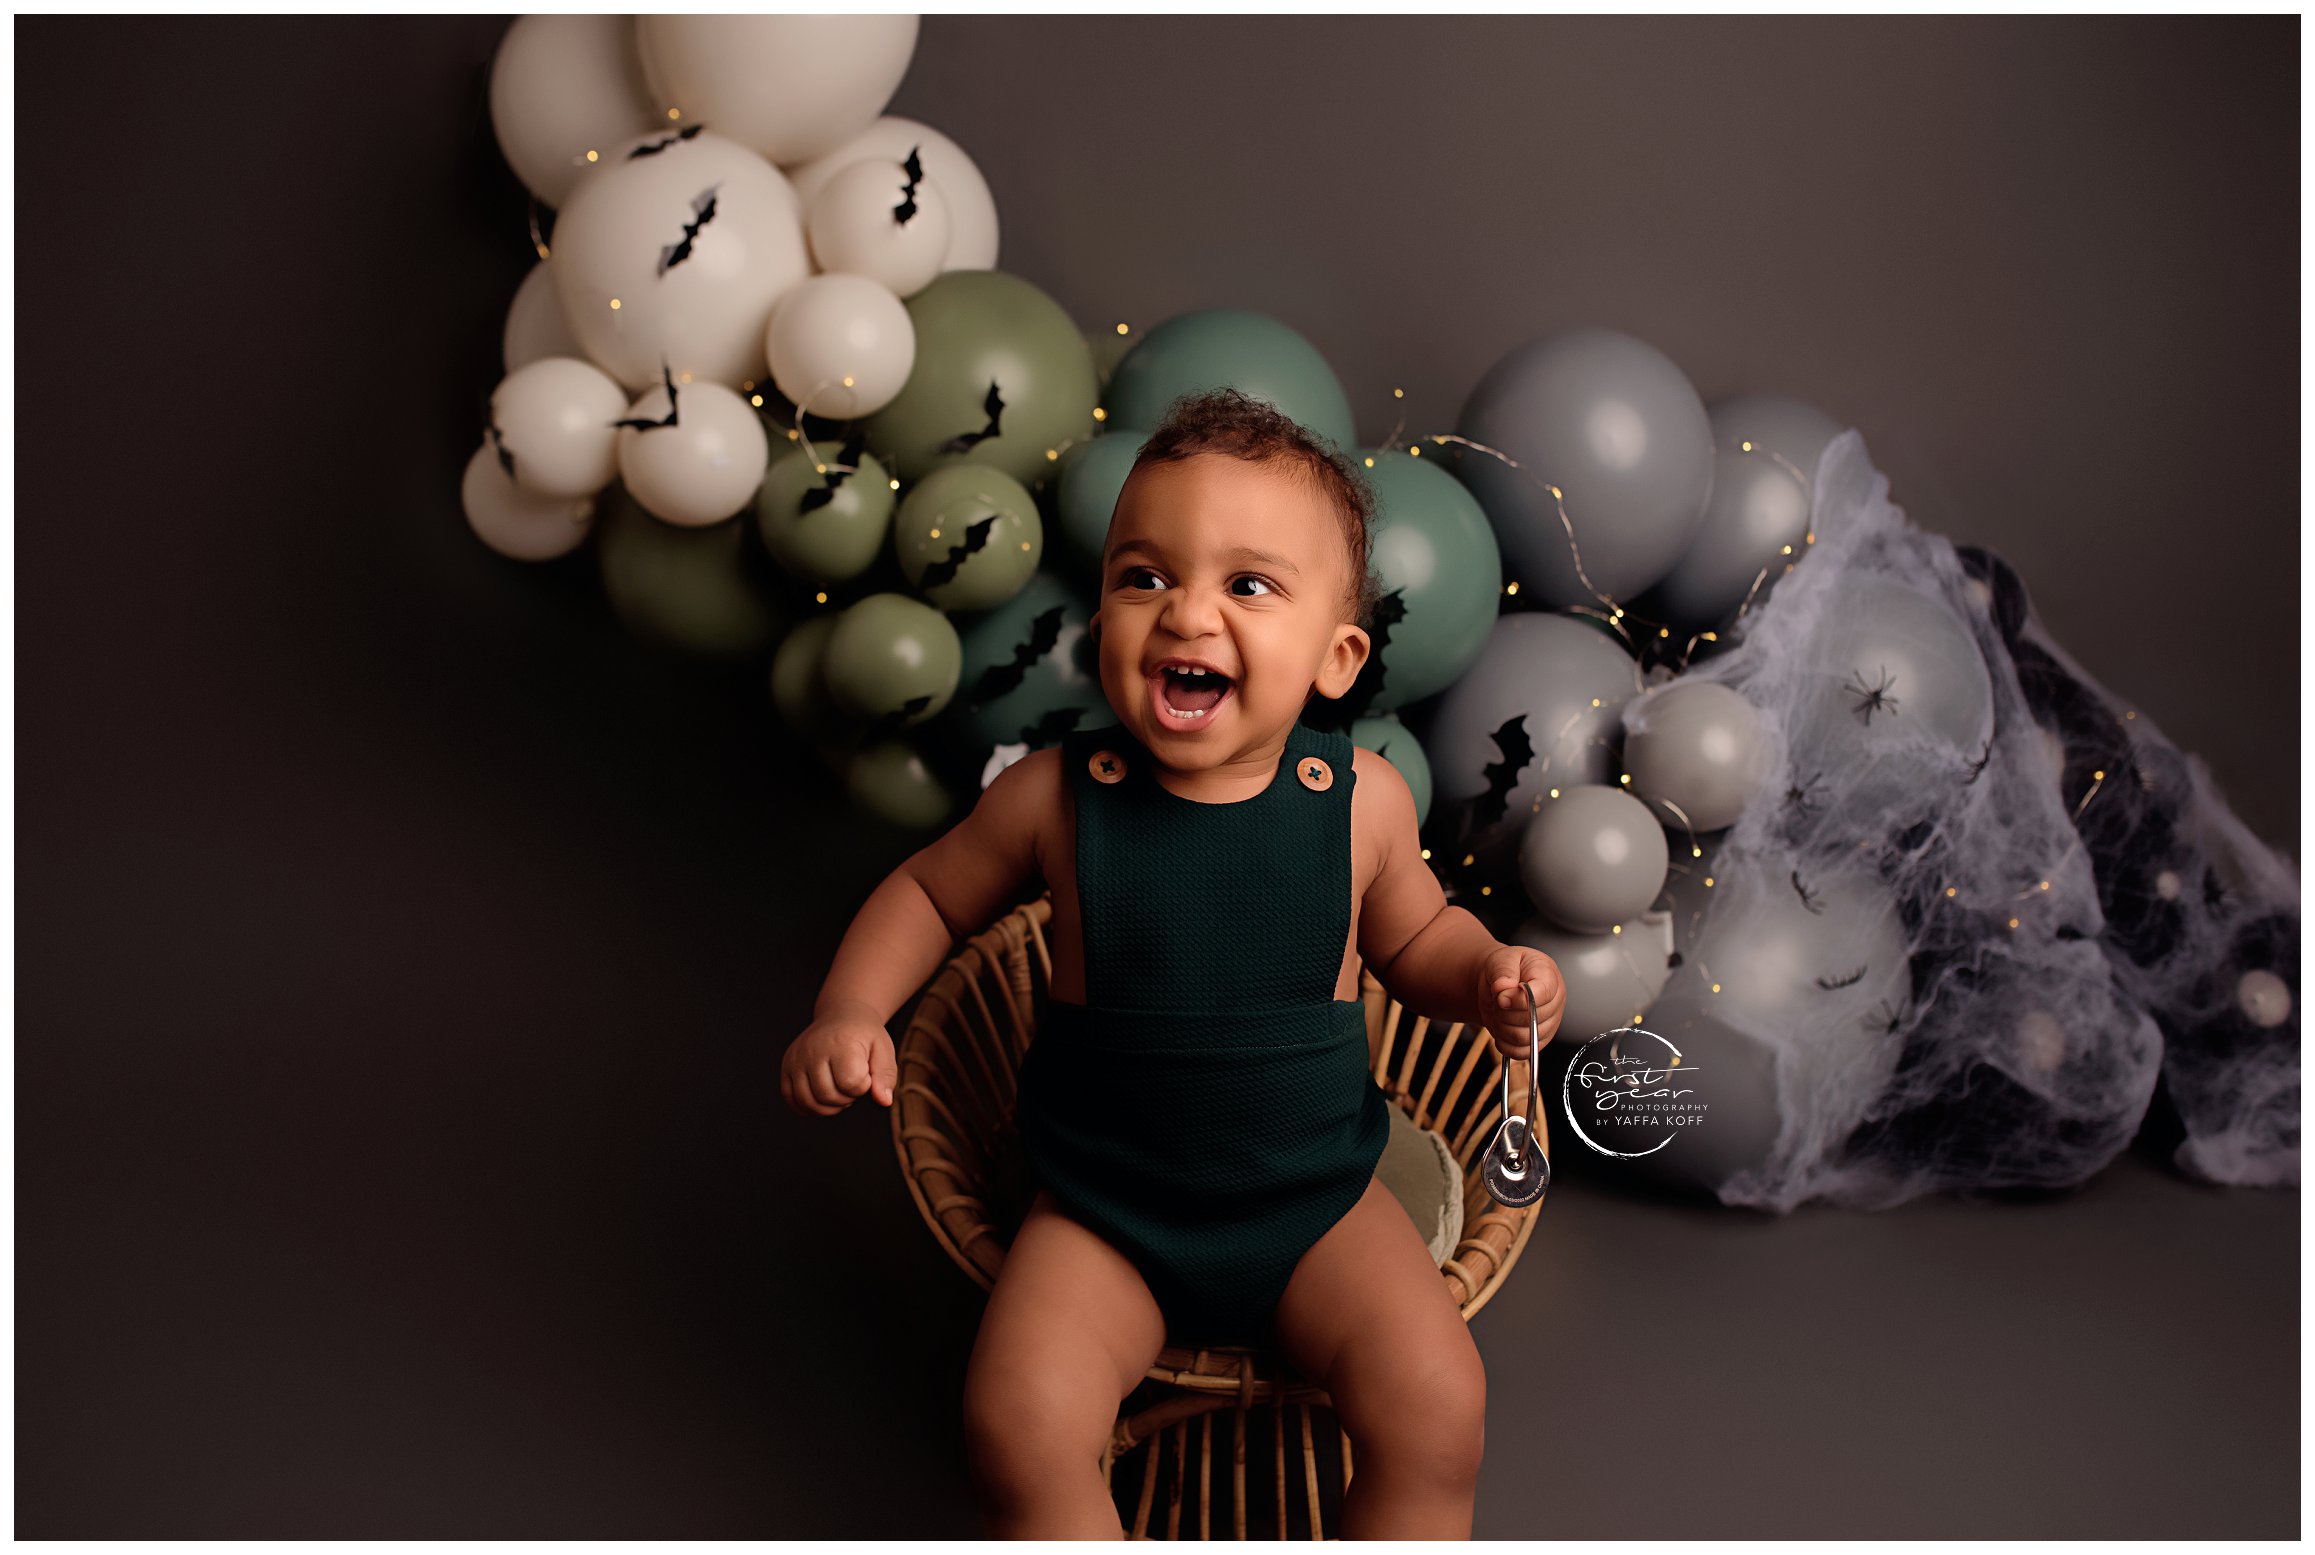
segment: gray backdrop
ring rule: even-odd
[[[482,86],[502,19],[39,19],[17,23],[17,1511],[23,1535],[957,1535],[973,1532],[956,1403],[979,1300],[916,1222],[880,1114],[806,1123],[779,1111],[773,1078],[850,911],[921,839],[856,821],[771,719],[760,681],[646,657],[612,623],[584,561],[526,569],[474,542],[455,498],[527,251],[521,194],[490,142]],[[1445,427],[1495,356],[1539,331],[1604,322],[1654,341],[1705,393],[1780,389],[1858,425],[1916,521],[2007,555],[2065,646],[2211,766],[2256,830],[2295,852],[2297,30],[2289,20],[1040,18],[931,17],[894,109],[940,125],[980,159],[1005,218],[1003,259],[1093,326],[1223,303],[1275,312],[1325,348],[1374,438],[1403,386],[1413,427]],[[1481,1535],[2269,1535],[2296,1532],[2297,1194],[2203,1190],[2131,1157],[2071,1196],[1769,1221],[1568,1185],[1477,1332],[1492,1378]]]

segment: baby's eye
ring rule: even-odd
[[[1267,580],[1257,575],[1241,575],[1233,582],[1247,582],[1259,585],[1264,593],[1274,592]]]
[[[1119,580],[1121,587],[1132,590],[1135,579],[1141,577],[1157,578],[1156,574],[1147,568],[1137,567],[1128,570]]]

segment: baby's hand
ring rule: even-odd
[[[895,1049],[887,1029],[871,1015],[847,1012],[820,1016],[790,1045],[781,1065],[781,1087],[788,1104],[799,1113],[826,1116],[841,1112],[865,1092],[886,1107],[892,1104],[897,1068]]]
[[[1486,1027],[1507,1059],[1528,1059],[1532,1053],[1528,998],[1522,987],[1533,989],[1541,1042],[1548,1044],[1556,1034],[1565,1007],[1566,987],[1555,962],[1541,951],[1525,946],[1500,944],[1483,961],[1479,979],[1479,1003]]]

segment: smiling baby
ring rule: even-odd
[[[886,1024],[962,940],[1040,889],[1051,889],[1052,985],[1018,1083],[1022,1141],[1040,1189],[1004,1260],[969,1363],[964,1403],[971,1468],[994,1536],[1118,1538],[1123,1531],[1098,1466],[1119,1406],[1167,1342],[1271,1343],[1332,1398],[1357,1458],[1340,1525],[1346,1537],[1468,1537],[1483,1442],[1486,1379],[1471,1335],[1414,1222],[1373,1173],[1387,1137],[1389,1104],[1371,1076],[1358,986],[1362,963],[1410,1013],[1484,1026],[1509,1057],[1528,1057],[1527,988],[1550,1038],[1565,1006],[1559,969],[1539,950],[1502,944],[1444,895],[1422,854],[1411,791],[1387,760],[1301,720],[1312,700],[1348,694],[1370,654],[1372,496],[1348,462],[1269,405],[1227,388],[1178,400],[1140,452],[1112,514],[1091,630],[1113,723],[1079,731],[1004,768],[957,827],[901,865],[866,901],[838,949],[810,1024],[782,1063],[783,1094],[796,1111],[829,1115],[865,1094],[890,1106],[896,1065]]]

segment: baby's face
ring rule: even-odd
[[[1340,519],[1313,482],[1291,465],[1203,454],[1142,470],[1130,480],[1113,514],[1104,555],[1099,658],[1104,693],[1122,721],[1163,763],[1176,768],[1209,768],[1272,748],[1302,711],[1313,688],[1331,699],[1349,691],[1370,649],[1367,635],[1344,617],[1351,586],[1351,557]],[[1161,666],[1174,659],[1196,661],[1219,673],[1200,680],[1169,673]]]

